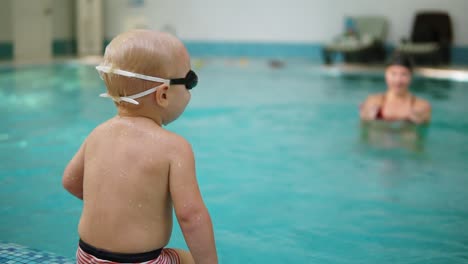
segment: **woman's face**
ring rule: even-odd
[[[409,69],[403,66],[397,65],[392,65],[388,67],[387,68],[385,74],[386,82],[389,90],[390,90],[399,94],[407,92],[408,90],[409,85],[411,81],[411,73]]]

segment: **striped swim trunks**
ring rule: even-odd
[[[77,264],[98,264],[103,263],[107,264],[118,263],[130,263],[153,264],[180,264],[180,260],[178,254],[174,249],[164,248],[156,250],[150,252],[133,254],[115,253],[95,248],[81,240],[80,239],[78,249],[76,253],[76,260]]]

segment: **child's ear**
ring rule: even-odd
[[[167,107],[168,103],[168,90],[169,86],[165,85],[163,85],[158,88],[155,93],[155,99],[158,105],[159,105],[162,107]]]

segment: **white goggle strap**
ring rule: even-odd
[[[98,72],[111,73],[115,74],[132,78],[136,78],[140,79],[145,80],[156,82],[164,83],[169,85],[170,84],[170,80],[156,77],[150,76],[145,75],[131,72],[118,69],[114,69],[108,66],[96,66],[96,69]]]
[[[98,72],[111,73],[127,77],[141,79],[149,81],[158,82],[168,85],[170,84],[170,80],[165,79],[131,72],[118,69],[113,69],[108,66],[96,66],[96,69]],[[115,97],[108,95],[110,94],[104,93],[100,94],[100,97],[110,98],[116,102],[124,101],[130,103],[137,105],[140,103],[133,99],[136,99],[145,96],[152,93],[156,91],[159,86],[152,88],[147,90],[130,96],[122,97]]]
[[[104,93],[100,94],[100,97],[110,98],[117,102],[123,101],[137,105],[139,105],[139,102],[133,99],[135,99],[140,98],[155,92],[160,86],[158,86],[147,90],[130,96],[120,97],[113,97],[107,93]]]
[[[127,97],[114,97],[106,93],[103,93],[98,96],[106,98],[111,98],[113,101],[118,102],[124,101],[133,104],[138,105],[139,103],[137,101]]]

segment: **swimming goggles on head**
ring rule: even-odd
[[[117,102],[123,101],[134,104],[138,105],[139,104],[135,99],[143,97],[147,95],[155,92],[160,86],[167,85],[185,85],[186,89],[190,90],[196,86],[198,82],[198,77],[195,72],[191,70],[186,74],[185,78],[167,79],[140,74],[118,69],[113,68],[108,66],[96,66],[96,69],[99,73],[102,79],[103,78],[102,73],[110,73],[132,78],[135,78],[149,81],[158,82],[164,84],[158,86],[136,94],[130,96],[118,97],[112,96],[107,93],[100,94],[100,97],[104,97],[111,98]]]

